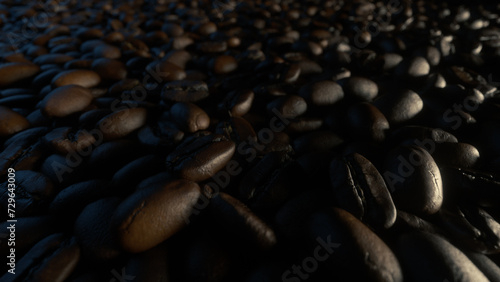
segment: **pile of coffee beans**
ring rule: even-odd
[[[181,281],[192,282],[407,281],[500,281],[500,89],[500,4],[446,1],[226,0],[36,1],[8,0],[0,2],[0,254],[1,281]]]

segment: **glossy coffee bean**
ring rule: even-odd
[[[0,118],[2,121],[0,124],[0,137],[6,137],[29,128],[30,125],[27,119],[21,115],[13,111],[9,108],[4,106],[0,106]]]
[[[209,93],[207,84],[201,81],[191,81],[181,80],[167,83],[163,86],[162,93],[162,97],[165,101],[178,102],[190,102],[194,103],[204,99],[208,97]]]
[[[397,258],[388,246],[374,233],[365,225],[351,214],[344,210],[337,208],[329,208],[324,211],[318,212],[312,215],[307,226],[311,246],[310,251],[317,249],[323,249],[323,273],[313,273],[324,279],[332,279],[341,278],[342,280],[359,279],[373,281],[403,281],[403,273]]]
[[[79,215],[75,222],[74,229],[76,240],[82,249],[82,256],[95,261],[105,262],[115,258],[120,254],[118,243],[110,227],[111,218],[117,206],[121,203],[121,199],[116,197],[108,197],[96,201],[87,205]]]
[[[49,117],[56,117],[61,118],[84,110],[92,101],[93,97],[88,89],[81,86],[75,85],[68,85],[59,87],[52,91],[42,100],[41,105],[41,109],[43,114]]]
[[[293,95],[278,98],[268,104],[267,105],[267,110],[270,115],[273,115],[276,111],[286,118],[294,118],[299,116],[305,113],[307,109],[307,104],[303,98],[299,96]]]
[[[334,159],[330,165],[330,177],[336,200],[339,206],[350,212],[361,220],[375,227],[390,228],[396,219],[396,209],[383,178],[378,171],[369,160],[358,154],[354,154],[338,159]]]
[[[414,146],[403,146],[394,149],[386,156],[383,175],[397,208],[417,214],[435,214],[440,208],[443,201],[443,191],[441,175],[437,165],[431,155],[425,150],[420,147]]]
[[[467,168],[471,168],[475,167],[478,163],[480,159],[480,154],[477,148],[469,144],[465,143],[436,143],[434,151],[430,152],[435,161],[440,165],[446,165]]]
[[[356,99],[363,101],[372,101],[378,94],[378,88],[377,84],[373,81],[369,79],[362,77],[349,77],[344,88],[347,93]]]
[[[348,109],[347,116],[347,127],[350,133],[358,139],[363,140],[367,139],[377,142],[383,142],[389,128],[389,123],[383,114],[374,106],[368,103],[360,103],[352,106]]]
[[[13,63],[9,63],[0,65],[0,88],[4,88],[11,85],[15,83],[31,77],[35,75],[40,72],[40,67],[32,63],[20,62],[15,62]]]
[[[194,206],[201,195],[200,187],[194,182],[187,180],[176,180],[149,187],[146,189],[135,192],[125,199],[115,210],[112,220],[112,227],[116,232],[121,247],[126,251],[136,253],[148,250],[159,244],[181,230],[185,226]]]
[[[103,118],[97,123],[97,128],[101,131],[102,135],[105,140],[111,140],[121,138],[128,135],[141,127],[145,124],[147,116],[147,110],[143,108],[128,108],[108,115]]]
[[[344,98],[344,93],[342,87],[335,82],[331,81],[321,81],[301,88],[299,94],[305,99],[313,105],[320,106],[332,105]]]
[[[410,90],[405,90],[398,92],[394,93],[390,93],[382,96],[374,102],[374,105],[384,114],[391,125],[395,125],[403,123],[409,121],[422,111],[423,107],[423,102],[418,94]]]
[[[433,281],[489,281],[484,275],[464,254],[449,242],[440,236],[423,232],[414,232],[401,235],[397,242],[395,250],[402,267],[409,279],[416,281],[423,279],[430,279]]]
[[[201,130],[207,129],[210,124],[210,119],[204,110],[194,104],[190,103],[180,102],[175,104],[171,107],[170,112],[174,121],[179,127],[181,129],[187,132],[192,133]]]
[[[209,134],[198,137],[194,136],[187,138],[178,146],[176,150],[168,155],[166,159],[167,168],[176,173],[179,177],[194,181],[202,181],[212,177],[216,173],[223,168],[233,155],[235,151],[235,144],[223,136]]]
[[[62,72],[54,77],[52,80],[52,87],[55,88],[59,87],[73,84],[87,88],[91,88],[97,86],[101,81],[99,74],[93,71],[89,70],[83,70],[70,70]]]
[[[101,79],[105,81],[116,81],[124,79],[127,77],[127,70],[125,64],[120,61],[108,58],[100,58],[93,61],[90,67],[94,72],[98,74]]]
[[[242,116],[249,112],[252,106],[255,95],[253,91],[249,90],[242,90],[238,91],[234,91],[230,92],[218,106],[219,110],[223,112],[230,112],[232,116]]]

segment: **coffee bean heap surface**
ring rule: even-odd
[[[177,281],[181,282],[418,281],[500,281],[500,88],[500,4],[470,2],[406,0],[376,1],[291,0],[255,1],[232,0],[146,1],[32,1],[6,0],[0,2],[0,221],[1,281]]]

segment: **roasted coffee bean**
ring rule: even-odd
[[[395,251],[397,255],[405,274],[405,278],[412,279],[412,281],[420,281],[423,279],[430,279],[433,281],[489,281],[482,272],[459,250],[445,239],[437,235],[424,232],[412,232],[400,236],[396,243]]]
[[[93,61],[90,67],[94,72],[98,74],[101,79],[105,81],[116,81],[125,79],[127,76],[127,70],[125,64],[120,61],[108,58],[100,58]]]
[[[20,62],[16,62],[10,63],[0,65],[0,88],[4,88],[18,82],[22,81],[35,75],[41,71],[40,67],[32,63]]]
[[[52,80],[52,84],[53,88],[74,84],[80,86],[87,88],[91,88],[96,86],[100,83],[101,79],[98,73],[88,70],[69,70],[61,73],[55,76]]]
[[[166,159],[167,168],[173,171],[182,178],[194,181],[203,181],[213,176],[226,165],[233,155],[235,151],[235,144],[223,136],[219,135],[210,135],[194,136],[185,139],[181,144],[177,146],[176,150],[168,155]]]
[[[386,156],[383,175],[397,208],[420,215],[436,213],[441,207],[443,200],[443,192],[441,175],[437,165],[431,155],[425,150],[420,147],[414,146],[402,146],[394,149]]]
[[[488,281],[500,281],[500,267],[499,267],[491,260],[485,255],[480,253],[464,251],[464,252],[471,261],[475,264],[478,269],[482,271],[485,276],[490,280]]]
[[[59,87],[52,91],[42,100],[41,105],[41,109],[44,114],[49,117],[63,117],[82,111],[89,106],[92,101],[93,97],[90,91],[82,86],[74,85],[68,85]]]
[[[224,236],[228,236],[228,241],[232,238],[238,238],[238,245],[245,245],[250,244],[252,246],[264,249],[268,249],[272,247],[276,244],[276,235],[270,226],[269,226],[256,215],[246,206],[240,201],[225,193],[222,192],[210,198],[210,203],[208,207],[208,211],[213,218],[212,220],[221,228],[220,230]]]
[[[229,93],[219,105],[218,107],[220,111],[226,111],[230,112],[232,116],[242,116],[248,113],[252,106],[255,95],[253,91],[249,90],[241,90],[239,91],[233,91]]]
[[[292,145],[295,151],[300,155],[305,153],[316,152],[327,152],[335,148],[344,143],[344,140],[336,134],[328,130],[322,130],[320,131],[314,131],[310,133],[301,136],[297,138],[293,141]]]
[[[484,210],[470,205],[455,205],[457,206],[447,207],[442,209],[439,214],[439,222],[441,226],[448,231],[451,237],[457,245],[465,247],[467,249],[482,253],[489,254],[500,253],[500,224],[488,213]]]
[[[132,194],[123,201],[115,210],[112,220],[112,228],[117,232],[119,243],[124,250],[135,253],[145,251],[159,244],[181,230],[187,224],[187,220],[192,212],[194,207],[201,195],[200,187],[194,182],[187,180],[176,180],[149,187],[143,190],[138,191]]]
[[[141,157],[134,160],[124,166],[114,174],[112,178],[111,183],[115,190],[120,194],[128,194],[127,191],[131,191],[144,179],[148,177],[161,172],[164,171],[164,159],[158,156],[154,155],[147,155],[142,157]]]
[[[465,143],[451,143],[445,142],[443,143],[436,143],[434,150],[429,152],[435,160],[437,164],[441,165],[445,165],[454,166],[465,168],[471,168],[475,167],[478,163],[480,159],[480,154],[477,148],[469,144]]]
[[[208,128],[210,124],[210,119],[206,112],[202,109],[194,104],[184,102],[180,102],[175,104],[171,107],[170,112],[174,121],[179,127],[181,129],[190,133],[192,133],[200,130],[204,130]]]
[[[377,142],[381,142],[385,140],[386,133],[389,129],[389,123],[385,117],[376,107],[371,104],[364,102],[365,103],[355,104],[349,108],[347,114],[347,127],[350,133],[355,137],[360,140],[368,139]]]
[[[7,273],[2,276],[0,280],[9,281],[63,281],[68,278],[77,265],[80,258],[80,248],[73,237],[67,240],[63,234],[59,233],[47,237],[39,242],[17,262],[15,270],[16,274]]]
[[[57,192],[52,182],[42,174],[37,172],[26,170],[15,171],[15,188],[14,193],[16,201],[14,205],[16,209],[15,215],[19,217],[33,216],[44,213],[47,209],[48,205],[55,194]],[[3,193],[0,197],[2,200],[2,207],[6,216],[9,207],[7,199],[9,198],[9,183],[7,181],[1,184]]]
[[[119,256],[120,252],[117,240],[112,232],[110,224],[113,213],[120,203],[122,199],[115,197],[110,197],[108,198],[100,199],[86,206],[75,221],[74,229],[76,240],[81,248],[82,256],[95,261],[106,262]]]
[[[312,275],[326,279],[340,279],[346,281],[352,279],[367,281],[403,281],[403,274],[397,258],[388,246],[374,233],[365,225],[351,214],[339,208],[330,208],[313,214],[307,224],[308,238],[310,247],[309,254],[315,250],[323,250],[322,261],[318,263],[324,264],[324,267]],[[292,276],[288,269],[286,277]]]
[[[217,74],[227,74],[232,72],[236,70],[238,66],[238,64],[235,58],[231,56],[225,55],[221,55],[214,59],[213,63],[213,71]]]
[[[97,123],[97,127],[101,132],[105,140],[111,140],[121,138],[128,135],[143,126],[146,122],[147,114],[147,110],[143,108],[127,108],[108,115],[103,118]]]
[[[307,104],[303,98],[299,96],[293,95],[282,97],[276,99],[268,104],[267,105],[267,110],[270,115],[276,114],[276,110],[283,118],[295,118],[305,113],[307,109]]]
[[[50,213],[64,218],[75,219],[88,204],[110,195],[109,182],[107,181],[94,179],[73,184],[73,185],[68,186],[59,192],[54,198],[50,204],[49,209]]]
[[[393,146],[400,145],[416,145],[421,147],[425,149],[430,152],[435,150],[435,144],[444,142],[451,143],[457,143],[458,139],[452,134],[441,129],[437,128],[432,128],[420,126],[405,126],[397,129],[392,132],[389,141]]]
[[[373,103],[385,116],[391,125],[397,125],[409,121],[422,111],[423,107],[423,102],[418,94],[410,90],[405,90],[394,93],[389,93],[382,96]]]
[[[146,70],[151,70],[148,72],[154,72],[153,78],[159,81],[175,81],[182,80],[186,78],[186,74],[183,68],[169,61],[165,60],[160,62],[153,62],[149,64],[146,68]]]
[[[319,106],[332,105],[344,98],[344,93],[342,87],[335,82],[326,80],[302,87],[299,92],[301,96],[314,105]]]
[[[331,183],[334,189],[335,198],[339,206],[350,212],[361,220],[375,227],[390,228],[396,219],[396,210],[390,194],[382,177],[378,171],[369,160],[358,154],[352,154],[339,159],[334,159],[330,166],[330,175]]]
[[[13,111],[9,108],[4,106],[0,106],[0,120],[3,120],[0,124],[0,137],[6,137],[29,128],[30,125],[27,119],[21,115]]]
[[[378,94],[378,88],[377,84],[373,81],[369,79],[362,77],[349,77],[344,88],[347,93],[356,99],[363,101],[372,101]]]
[[[92,134],[87,131],[83,130],[76,131],[69,127],[61,127],[53,130],[44,136],[44,141],[52,148],[57,152],[63,154],[67,154],[71,152],[78,151],[83,151],[96,142],[96,138]]]
[[[163,86],[162,93],[162,97],[165,101],[180,102],[190,102],[194,103],[204,99],[208,97],[209,93],[207,84],[201,81],[191,81],[181,80],[167,83]]]

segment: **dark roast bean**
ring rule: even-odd
[[[116,81],[124,79],[127,77],[127,70],[125,64],[120,61],[108,58],[100,58],[93,61],[90,67],[94,72],[98,74],[101,79],[107,81]]]
[[[69,127],[61,127],[53,130],[44,136],[44,141],[52,148],[57,152],[63,154],[67,154],[71,152],[78,151],[83,151],[87,148],[92,145],[96,142],[96,138],[92,134],[87,131],[83,130],[76,131]]]
[[[129,108],[109,114],[103,118],[97,123],[97,127],[101,132],[105,140],[111,140],[121,138],[128,135],[143,126],[146,122],[147,114],[147,110],[143,108]]]
[[[147,155],[136,159],[124,166],[113,175],[111,183],[115,190],[120,194],[128,194],[127,192],[133,191],[140,182],[148,177],[161,172],[164,171],[164,159],[158,156],[154,155]]]
[[[416,145],[421,147],[429,151],[434,151],[434,144],[439,143],[445,142],[450,143],[457,143],[458,141],[456,137],[452,134],[441,129],[437,128],[432,128],[421,126],[405,126],[397,129],[392,132],[389,141],[393,146],[400,145]]]
[[[321,130],[319,131],[314,131],[296,138],[293,142],[292,145],[297,154],[302,154],[312,152],[325,152],[329,151],[338,146],[344,143],[343,139],[334,133],[328,130]]]
[[[319,106],[331,105],[341,100],[344,96],[343,90],[340,85],[335,82],[326,80],[324,81],[316,82],[316,83],[302,87],[299,92],[301,96],[314,105]]]
[[[308,232],[308,237],[310,248],[308,253],[312,253],[316,248],[322,250],[324,262],[320,262],[325,265],[321,272],[313,273],[324,279],[340,279],[346,281],[353,279],[357,281],[403,281],[403,274],[397,258],[388,246],[374,233],[365,225],[351,214],[342,209],[334,208],[329,208],[327,210],[315,213],[310,217],[310,221],[306,224]],[[290,277],[290,274],[282,277]]]
[[[395,125],[403,123],[409,121],[422,111],[423,107],[423,102],[418,94],[410,90],[405,90],[394,93],[390,93],[382,96],[373,103],[385,116],[391,125]]]
[[[429,280],[434,281],[489,281],[482,272],[458,249],[440,236],[424,232],[413,232],[401,235],[397,241],[395,250],[402,267],[405,272],[405,278],[407,277],[413,281]]]
[[[230,112],[232,116],[242,116],[248,113],[252,106],[255,95],[253,91],[249,90],[241,90],[239,91],[233,91],[229,93],[225,96],[224,100],[220,103],[218,107],[220,111],[226,111]]]
[[[11,85],[15,83],[31,77],[35,75],[41,71],[40,67],[32,63],[20,62],[15,62],[13,63],[9,63],[0,65],[0,88],[4,88]]]
[[[176,173],[182,178],[194,181],[202,181],[211,177],[216,173],[223,168],[233,155],[235,151],[235,144],[223,136],[219,135],[206,135],[198,137],[186,138],[181,144],[177,146],[176,150],[168,155],[166,159],[167,167]]]
[[[352,106],[348,109],[347,116],[347,127],[349,132],[359,140],[364,140],[366,139],[378,142],[384,141],[386,133],[389,129],[389,123],[383,114],[374,106],[368,103],[360,103]]]
[[[291,120],[286,129],[287,133],[303,133],[317,130],[321,128],[323,124],[323,120],[319,118],[318,118],[299,117],[299,118]]]
[[[146,68],[150,72],[154,72],[153,78],[158,81],[175,81],[182,80],[186,78],[186,74],[183,68],[169,61],[165,60],[160,62],[153,62],[149,64]]]
[[[64,117],[83,110],[88,106],[89,106],[93,98],[89,90],[81,86],[75,85],[68,85],[59,87],[52,91],[42,100],[41,105],[41,109],[44,114],[49,117]]]
[[[202,109],[194,104],[190,103],[179,102],[175,104],[171,107],[170,112],[174,121],[179,127],[181,129],[190,133],[192,133],[200,130],[204,130],[208,128],[210,124],[210,119],[206,112]]]
[[[358,218],[372,226],[377,227],[390,228],[396,219],[396,210],[390,194],[382,177],[378,171],[369,160],[358,154],[354,154],[338,159],[334,159],[330,166],[330,177],[336,200],[339,206],[350,212]]]
[[[77,265],[80,258],[80,248],[74,238],[66,239],[63,234],[59,233],[47,237],[38,243],[25,255],[17,262],[15,270],[16,274],[6,273],[0,279],[6,281],[65,281],[70,275]]]
[[[181,80],[167,83],[163,86],[162,93],[162,97],[165,101],[182,102],[197,102],[208,97],[209,93],[207,84],[201,81],[191,81]]]
[[[276,114],[276,111],[281,114],[284,118],[295,118],[305,113],[307,109],[307,104],[303,98],[299,96],[293,95],[281,97],[267,104],[267,110],[270,115]]]
[[[21,217],[37,215],[45,212],[50,201],[57,191],[56,190],[52,182],[42,174],[34,171],[25,170],[15,171],[15,188],[14,193],[16,202],[14,206],[16,213],[15,212],[16,217]],[[8,205],[9,191],[7,181],[1,184],[3,193],[0,196],[1,201],[2,199],[2,206],[5,215],[7,215]]]
[[[65,71],[55,76],[52,80],[52,84],[53,88],[74,84],[80,86],[87,88],[91,88],[96,86],[100,83],[101,79],[98,73],[93,71],[89,70],[78,69],[80,70],[71,70]]]
[[[357,77],[353,76],[353,77],[348,78],[344,88],[348,94],[357,99],[363,101],[372,101],[378,94],[378,88],[377,84],[373,81],[369,79],[362,77]]]
[[[138,157],[143,153],[143,149],[140,145],[140,143],[135,140],[120,139],[106,142],[98,146],[93,150],[91,152],[90,156],[87,161],[88,169],[90,173],[97,177],[105,177],[113,174],[125,165]]]
[[[238,245],[242,244],[244,245],[251,244],[251,246],[257,247],[263,249],[268,249],[272,247],[276,244],[276,236],[272,228],[251,211],[248,207],[238,200],[225,193],[221,192],[210,199],[208,210],[216,223],[220,228],[221,233],[228,237],[229,241],[232,238],[238,238]]]
[[[465,247],[467,249],[486,254],[495,254],[500,252],[500,224],[488,213],[484,210],[470,205],[455,205],[457,206],[447,207],[442,209],[439,214],[439,219],[440,225],[448,231],[451,237],[457,245]]]
[[[108,181],[100,180],[88,180],[71,185],[65,188],[58,193],[52,201],[49,207],[49,212],[62,218],[75,219],[86,206],[91,203],[107,196],[110,194],[109,183]]]
[[[4,106],[0,106],[0,137],[6,137],[27,129],[30,125],[27,119],[21,115],[13,111],[9,108]]]
[[[238,66],[236,59],[234,57],[226,55],[221,55],[214,59],[213,63],[213,71],[217,74],[227,74],[232,72],[236,70]]]
[[[124,200],[115,210],[112,220],[112,228],[117,232],[119,243],[124,250],[135,253],[142,252],[152,248],[170,237],[185,227],[188,219],[194,207],[201,195],[200,187],[194,182],[187,180],[176,180],[157,185],[135,192]]]
[[[485,255],[480,253],[464,251],[464,252],[471,261],[475,264],[478,269],[482,271],[485,276],[490,280],[488,281],[500,281],[500,267],[497,265]]]
[[[414,146],[402,146],[391,151],[386,157],[383,176],[390,191],[397,208],[403,210],[414,213],[418,215],[433,214],[439,210],[443,201],[443,192],[441,175],[436,163],[428,152],[420,147]]]
[[[105,262],[115,258],[120,254],[118,243],[110,227],[111,218],[115,210],[121,202],[121,199],[116,197],[110,197],[108,198],[100,199],[86,206],[75,221],[74,229],[76,240],[81,248],[82,256],[93,261],[101,262]]]
[[[465,143],[451,143],[446,142],[442,143],[435,143],[435,150],[429,152],[435,160],[437,164],[441,165],[445,165],[454,166],[465,168],[471,168],[476,166],[480,159],[480,154],[477,148],[469,144]]]

